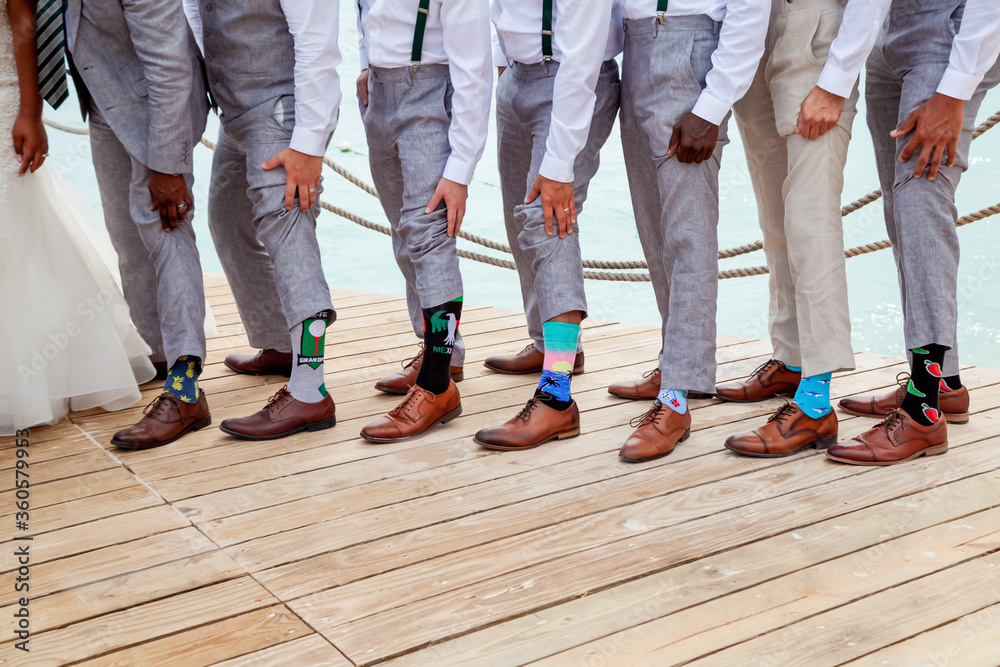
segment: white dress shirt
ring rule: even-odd
[[[939,84],[936,92],[965,101],[971,98],[987,72],[1000,55],[1000,11],[995,0],[967,0],[959,32],[953,42],[948,67]],[[844,12],[842,25],[828,55],[828,59],[818,83],[821,88],[842,97],[848,97],[873,46],[882,27],[892,0],[849,0]]]
[[[341,99],[340,82],[336,67],[342,62],[337,40],[339,31],[339,0],[279,0],[293,39],[295,59],[294,75],[295,123],[289,147],[299,152],[315,156],[323,156],[330,138],[336,127]],[[184,0],[184,10],[199,45],[203,50],[203,31],[197,0]],[[265,43],[259,48],[268,48]]]
[[[712,56],[712,67],[707,76],[705,88],[692,110],[695,115],[716,125],[720,125],[735,103],[742,98],[751,85],[764,50],[772,3],[765,0],[670,0],[665,16],[707,15],[713,20],[722,22],[718,45]],[[624,19],[653,19],[657,14],[657,0],[620,0]]]
[[[450,153],[443,175],[446,179],[465,185],[470,183],[476,166],[483,153],[488,133],[493,74],[491,66],[489,8],[488,0],[431,0],[423,38],[421,64],[447,64],[454,92],[452,98],[452,118],[449,130]],[[411,67],[411,58],[418,4],[412,0],[358,0],[357,5],[359,47],[362,69],[367,69],[369,65],[387,68]]]
[[[560,64],[555,76],[550,127],[546,142],[546,151],[539,170],[540,175],[555,181],[566,183],[574,181],[574,165],[576,157],[586,144],[594,111],[596,99],[595,89],[603,62],[615,56],[621,49],[621,40],[612,39],[612,0],[562,0],[553,0],[552,34],[552,59]],[[530,64],[542,62],[542,2],[521,0],[493,0],[491,15],[496,31],[499,49],[497,64],[504,67],[511,62]],[[566,15],[560,14],[560,6],[566,6]]]

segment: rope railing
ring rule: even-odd
[[[634,273],[626,271],[648,270],[648,264],[641,260],[585,260],[583,264],[585,279],[628,282],[650,282],[649,273]],[[321,200],[321,208],[363,227],[387,235],[391,234],[390,228]],[[326,166],[360,189],[377,198],[378,194],[374,187],[328,157],[324,157],[323,161]],[[502,268],[517,270],[514,261],[465,250],[460,248],[456,250],[459,257]],[[506,254],[512,254],[508,245],[461,230],[458,236],[464,240]],[[769,273],[767,266],[760,265],[719,271],[719,280],[762,275]],[[840,214],[844,217],[880,199],[882,195],[881,190],[876,190],[842,207]],[[729,259],[763,249],[762,240],[718,251],[720,259]],[[865,244],[845,250],[845,258],[851,258],[891,247],[891,241],[885,240]],[[956,221],[956,226],[961,227],[972,222],[1000,214],[1000,203],[962,217]],[[56,130],[77,135],[89,135],[88,128],[70,126],[45,118],[44,123]],[[1000,123],[1000,110],[990,116],[974,130],[972,138],[976,139]],[[204,136],[200,142],[212,151],[216,145]]]

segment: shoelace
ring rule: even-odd
[[[899,411],[895,409],[885,411],[886,418],[875,427],[881,426],[885,428],[887,435],[895,429],[903,425],[903,419]]]
[[[422,394],[428,394],[430,395],[427,400],[433,401],[435,395],[415,385],[410,387],[404,400],[389,413],[392,416],[402,414],[406,414],[407,409],[415,403],[418,397]]]
[[[525,353],[534,348],[534,343],[532,342],[527,345],[521,352],[519,352],[517,356],[523,355]]]
[[[636,428],[647,423],[656,424],[661,417],[666,406],[658,401],[655,401],[653,407],[648,411],[642,415],[631,420],[629,425],[633,428]]]
[[[642,377],[644,378],[648,378],[655,374],[660,372],[658,367],[644,373]]]
[[[537,407],[540,399],[534,397],[526,403],[524,408],[516,415],[515,419],[519,419],[526,423],[528,422],[532,411]]]
[[[774,359],[770,359],[761,365],[751,373],[748,379],[756,377],[761,375],[769,368],[774,365],[780,364],[784,365],[779,361]]]
[[[287,384],[286,384],[272,396],[268,400],[267,404],[265,408],[269,410],[278,408],[280,404],[286,401],[286,399],[291,399],[291,394],[287,390]]]
[[[161,394],[155,397],[152,402],[147,405],[143,410],[144,415],[151,413],[150,417],[157,418],[166,418],[167,412],[177,399],[171,395],[165,396]]]
[[[408,361],[401,362],[402,367],[405,369],[410,367],[417,363],[422,357],[424,350],[423,344],[418,346],[419,350],[416,356]]]
[[[785,419],[793,415],[797,408],[790,403],[785,403],[776,413],[769,417],[768,422],[777,421],[783,425]]]
[[[907,388],[910,378],[910,374],[906,372],[899,372],[896,377],[896,383],[901,387],[905,389]]]

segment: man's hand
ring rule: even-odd
[[[829,131],[838,123],[845,104],[845,98],[815,86],[801,104],[797,122],[796,133],[806,139],[814,140]]]
[[[575,221],[575,206],[573,184],[555,181],[539,175],[534,182],[531,192],[525,200],[526,204],[532,202],[541,194],[544,221],[546,233],[550,236],[554,234],[553,223],[553,215],[557,221],[559,237],[564,238],[572,232]]]
[[[914,171],[914,178],[921,178],[926,167],[930,164],[928,180],[932,181],[936,178],[945,150],[948,155],[947,166],[953,166],[957,156],[957,142],[962,130],[964,118],[964,101],[936,93],[933,97],[913,112],[906,121],[890,134],[893,138],[899,138],[914,130],[913,137],[904,148],[900,158],[901,162],[906,163],[918,149],[923,147]]]
[[[20,160],[19,175],[23,176],[29,168],[33,174],[44,162],[48,150],[47,137],[40,115],[34,115],[23,112],[17,116],[12,131],[14,149]]]
[[[363,105],[368,106],[369,95],[368,92],[368,86],[369,74],[368,69],[363,69],[356,82],[357,93]]]
[[[193,208],[193,200],[188,189],[186,181],[183,175],[172,175],[153,171],[150,178],[148,187],[151,197],[150,210],[159,210],[161,225],[166,233],[178,228],[180,223]]]
[[[433,195],[424,212],[429,214],[437,208],[441,201],[445,202],[447,213],[447,233],[449,237],[455,236],[459,233],[465,212],[468,193],[468,186],[443,178],[439,182]]]
[[[286,174],[285,210],[292,210],[294,206],[294,200],[297,191],[300,202],[300,210],[305,212],[315,204],[322,171],[323,157],[308,155],[294,150],[290,148],[286,148],[261,166],[263,170],[270,170],[280,167],[284,167]]]
[[[679,161],[683,163],[701,163],[711,157],[718,142],[719,127],[689,112],[674,127],[668,150],[668,156],[676,154]]]

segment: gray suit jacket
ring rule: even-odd
[[[73,42],[72,60],[93,106],[99,109],[113,131],[129,153],[152,170],[167,173],[192,173],[192,153],[205,128],[208,109],[203,67],[198,48],[187,22],[181,0],[66,0],[66,23]]]

